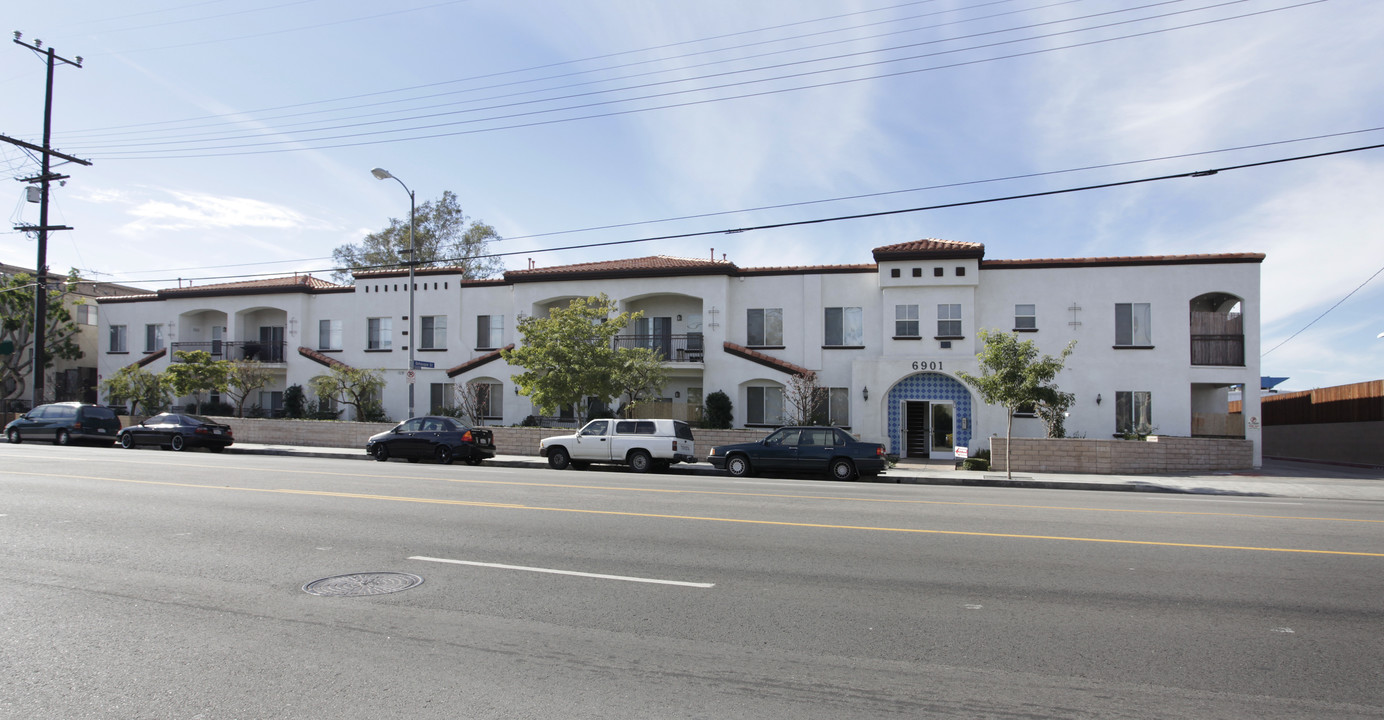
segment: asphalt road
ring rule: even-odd
[[[35,445],[0,445],[0,717],[29,718],[1094,718],[1384,718],[1384,503],[1046,491],[517,469]],[[411,573],[425,581],[411,590],[359,597],[324,597],[303,592],[309,581],[363,571]]]

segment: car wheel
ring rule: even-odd
[[[388,448],[385,444],[382,443],[375,446],[372,452],[372,454],[375,460],[380,462],[384,462],[388,460],[390,456]]]
[[[562,470],[567,468],[570,462],[570,457],[565,448],[559,447],[555,447],[549,450],[548,459],[549,466],[553,469],[558,470]]]
[[[6,438],[8,442],[12,444],[20,444],[22,441],[21,435],[17,429],[12,429],[8,431]]]
[[[124,433],[119,436],[119,445],[125,449],[133,449],[135,445],[133,437],[130,433]]]
[[[181,452],[186,449],[185,439],[180,435],[175,434],[170,439],[170,447],[172,450]]]
[[[750,463],[747,457],[743,455],[734,455],[727,460],[726,467],[729,474],[736,477],[745,477],[751,475],[751,468]]]
[[[849,459],[843,458],[838,458],[832,462],[829,469],[832,476],[835,480],[846,481],[854,480],[858,477],[854,465]]]
[[[476,457],[468,457],[465,461],[467,465],[472,466],[478,466],[482,464],[483,459]]]
[[[67,445],[71,444],[71,437],[69,432],[64,429],[59,429],[55,434],[53,443],[57,445]]]
[[[439,464],[448,465],[453,462],[453,453],[451,447],[444,445],[439,445],[435,451],[435,459]]]
[[[629,465],[632,470],[639,473],[646,473],[652,471],[653,463],[651,456],[645,451],[641,450],[636,450],[631,453],[628,458]]]

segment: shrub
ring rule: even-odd
[[[733,405],[729,397],[723,392],[718,390],[707,395],[704,402],[705,407],[704,416],[704,426],[711,429],[728,429],[732,427]]]
[[[286,388],[283,395],[283,409],[285,417],[297,419],[306,417],[306,401],[305,394],[301,385],[297,384],[293,384]]]
[[[965,459],[962,463],[962,469],[969,471],[985,471],[989,469],[989,462],[988,458],[975,457]]]

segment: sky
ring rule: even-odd
[[[1375,0],[407,0],[197,0],[8,2],[4,14],[14,30],[82,66],[59,64],[54,75],[52,147],[93,164],[56,167],[70,178],[53,190],[50,223],[74,227],[49,236],[49,268],[152,289],[307,271],[329,279],[332,250],[409,216],[406,189],[369,171],[385,167],[423,202],[452,190],[471,219],[491,224],[503,239],[490,246],[510,269],[655,255],[726,258],[742,267],[870,263],[874,247],[927,238],[983,243],[990,259],[1263,252],[1261,374],[1290,378],[1279,389],[1299,390],[1384,377],[1384,147],[1384,115],[1384,4]],[[8,42],[0,52],[0,135],[42,143],[46,56]],[[37,242],[12,226],[38,224],[39,211],[16,181],[0,197],[10,221],[0,227],[0,262],[33,267]],[[0,173],[15,180],[39,174],[36,156],[0,142]],[[738,232],[727,231],[874,213],[890,214]]]

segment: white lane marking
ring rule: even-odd
[[[1274,628],[1271,628],[1271,632],[1289,634],[1294,634],[1295,631],[1291,628],[1283,627],[1278,627]]]
[[[1145,500],[1167,500],[1183,502],[1214,502],[1248,504],[1288,505],[1297,506],[1306,504],[1301,502],[1260,500],[1247,498],[1209,498],[1187,497],[1183,495],[1169,495],[1165,496],[1159,495],[1151,495]]]
[[[543,573],[633,582],[669,585],[698,588],[711,588],[716,586],[712,583],[698,583],[681,581],[611,575],[562,570],[460,560],[437,558],[422,556],[412,556],[407,559],[422,561],[482,567]]]

